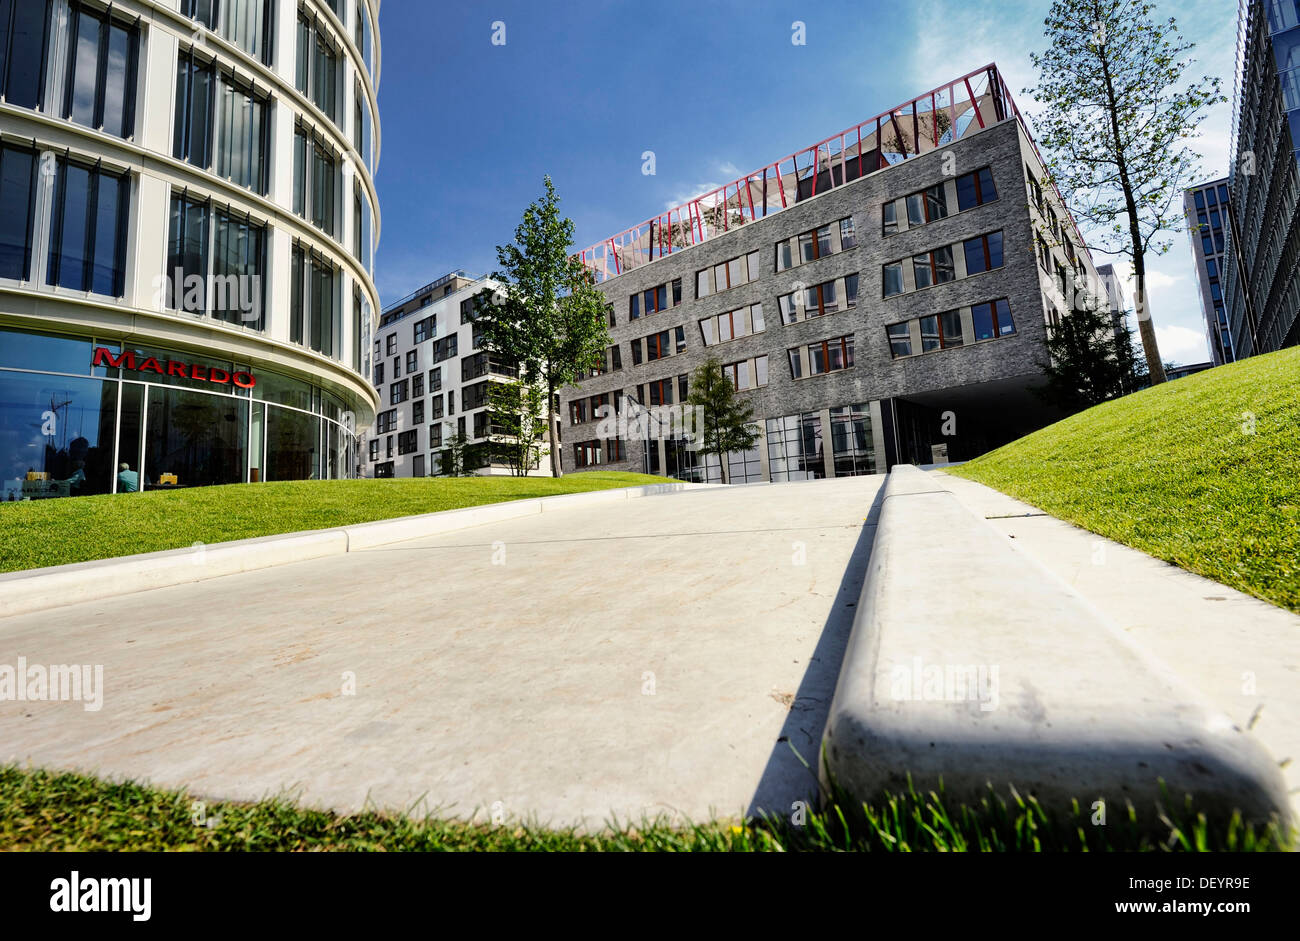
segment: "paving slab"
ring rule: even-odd
[[[449,817],[492,816],[595,827],[609,820],[661,815],[678,820],[788,808],[815,792],[815,775],[800,765],[795,749],[813,764],[869,555],[883,476],[697,490],[543,514],[360,551],[0,619],[0,663],[102,665],[103,707],[91,712],[78,702],[0,702],[0,762],[82,771],[188,789],[203,797],[249,800],[286,793],[316,807],[437,810]]]
[[[1042,565],[1089,600],[1145,650],[1165,664],[1262,743],[1281,764],[1294,811],[1300,820],[1300,616],[1251,596],[1075,526],[982,484],[935,471],[934,480]]]

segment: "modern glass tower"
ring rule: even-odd
[[[1295,0],[1239,0],[1238,59],[1234,108],[1233,157],[1229,180],[1230,209],[1223,291],[1233,354],[1238,359],[1300,343],[1300,229],[1297,223],[1297,203],[1300,196],[1300,172],[1297,165],[1297,146],[1300,142],[1300,3]]]
[[[379,74],[379,0],[0,0],[0,501],[232,483],[354,476],[361,461],[355,431],[372,423],[379,402],[368,377],[377,297],[372,275],[379,212],[373,180],[379,149],[376,91]]]
[[[1232,343],[1222,288],[1226,242],[1225,230],[1228,216],[1228,180],[1224,178],[1189,188],[1184,193],[1184,211],[1188,221],[1189,239],[1197,272],[1197,285],[1203,308],[1208,345],[1214,366],[1234,361]]]

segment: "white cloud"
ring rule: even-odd
[[[679,186],[669,200],[664,203],[661,213],[678,207],[697,197],[720,188],[724,184],[716,182],[708,182],[686,187]]]
[[[1208,361],[1209,357],[1206,338],[1204,332],[1177,325],[1156,325],[1157,341],[1160,349],[1161,357],[1164,362],[1175,362],[1181,365],[1188,365]]]

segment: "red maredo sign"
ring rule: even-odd
[[[165,376],[205,381],[221,385],[233,385],[240,388],[251,389],[256,385],[256,378],[250,373],[239,371],[232,374],[222,369],[172,360],[162,362],[151,356],[138,363],[134,351],[126,351],[116,356],[107,348],[96,348],[92,365],[114,368],[124,368],[139,372],[153,372]]]

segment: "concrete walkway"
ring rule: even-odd
[[[884,477],[690,491],[519,519],[355,553],[0,619],[0,664],[103,664],[103,709],[92,713],[76,702],[0,702],[0,762],[85,771],[189,789],[201,797],[251,799],[287,792],[309,805],[353,811],[363,807],[437,809],[444,815],[510,818],[598,826],[609,819],[659,815],[697,820],[764,809],[784,812],[815,789],[815,779],[793,755],[793,745],[816,770],[816,753],[871,547],[873,515]]]
[[[1074,526],[983,485],[933,470],[936,481],[1062,580],[1069,584],[1139,644],[1206,696],[1243,728],[1248,728],[1283,766],[1283,772],[1296,814],[1300,818],[1300,616]]]

